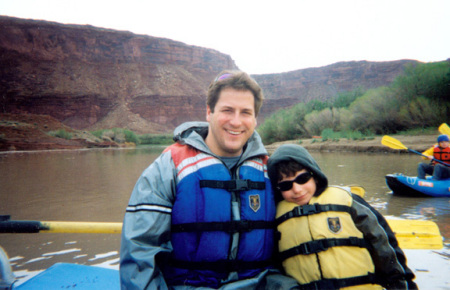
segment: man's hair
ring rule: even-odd
[[[225,70],[220,73],[210,85],[208,89],[207,95],[207,99],[206,103],[209,107],[212,113],[213,112],[218,101],[220,93],[223,89],[230,88],[237,90],[244,91],[250,91],[254,97],[255,117],[257,117],[263,102],[264,96],[261,88],[256,81],[252,78],[246,73],[241,71],[233,71]]]
[[[276,178],[276,182],[278,182],[282,180],[283,176],[290,177],[294,176],[297,172],[302,170],[306,168],[299,163],[295,161],[291,160],[288,161],[282,161],[276,164],[275,167],[277,174]]]

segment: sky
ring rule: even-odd
[[[403,59],[413,59],[424,62],[442,61],[450,58],[450,0],[250,0],[111,0],[0,0],[0,15],[31,19],[52,21],[67,24],[87,24],[99,27],[129,31],[134,33],[166,38],[192,45],[208,48],[230,55],[240,69],[251,74],[279,73],[307,68],[324,66],[343,61],[389,61]]]

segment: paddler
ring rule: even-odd
[[[426,174],[432,175],[434,180],[441,180],[445,179],[450,178],[450,158],[449,135],[443,134],[437,137],[437,145],[431,147],[422,153],[427,156],[422,158],[431,160],[431,163],[420,163],[418,167],[418,178],[422,179],[426,179]],[[437,162],[433,161],[434,159],[442,161],[448,164],[448,166],[446,166]]]

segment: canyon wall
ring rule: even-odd
[[[205,120],[205,104],[206,90],[210,82],[221,70],[238,68],[230,56],[214,50],[190,45],[167,39],[83,25],[66,25],[52,22],[29,20],[0,16],[0,113],[48,115],[73,128],[90,130],[117,127],[130,129],[139,133],[170,132],[177,125],[186,121]],[[335,97],[339,92],[351,90],[358,86],[366,88],[388,85],[397,75],[401,74],[405,65],[416,61],[402,60],[390,62],[345,62],[319,68],[304,69],[280,74],[253,75],[264,89],[266,100],[259,117],[259,123],[276,110],[314,99],[325,100]]]
[[[140,132],[160,132],[172,128],[181,121],[205,118],[205,95],[207,86],[217,73],[224,69],[233,69],[237,68],[230,56],[218,52],[214,50],[189,45],[166,39],[86,26],[60,24],[42,21],[25,20],[7,17],[0,17],[0,108],[3,113],[28,113],[49,115],[76,129],[110,127],[124,127]]]

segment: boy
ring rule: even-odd
[[[450,178],[450,154],[449,139],[448,135],[443,134],[443,135],[438,136],[437,140],[438,144],[430,148],[422,153],[428,157],[422,157],[425,159],[427,158],[431,160],[436,159],[444,162],[448,164],[448,166],[446,166],[437,162],[433,161],[429,164],[424,163],[420,163],[418,167],[418,178],[425,179],[427,173],[428,174],[433,175],[433,179],[437,180],[441,180],[445,179]]]
[[[406,259],[385,219],[362,198],[337,187],[329,187],[327,178],[307,150],[298,145],[289,144],[280,146],[268,160],[268,173],[279,202],[277,206],[277,217],[278,231],[282,234],[279,243],[279,255],[286,273],[296,279],[303,289],[336,289],[353,286],[362,289],[381,289],[381,286],[390,289],[418,289],[413,281],[414,275],[406,264]]]

